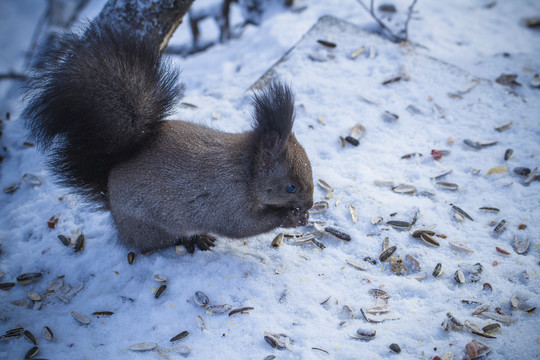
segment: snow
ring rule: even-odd
[[[399,46],[364,30],[377,30],[373,20],[354,0],[336,2],[304,1],[308,8],[300,12],[283,11],[273,4],[260,27],[248,26],[240,38],[184,59],[174,59],[182,68],[187,89],[184,102],[198,105],[196,109],[179,106],[175,117],[206,124],[224,131],[240,131],[250,128],[249,88],[268,70],[290,83],[296,93],[297,111],[294,132],[311,159],[315,181],[322,178],[336,190],[328,211],[311,217],[323,220],[353,236],[349,243],[328,235],[319,240],[326,249],[286,239],[280,248],[271,248],[271,240],[284,229],[245,240],[219,238],[211,251],[179,255],[172,248],[137,257],[131,266],[126,259],[129,250],[119,245],[108,214],[94,211],[66,189],[56,186],[41,154],[24,144],[25,134],[18,116],[23,105],[8,81],[1,81],[0,117],[4,125],[1,141],[7,154],[0,168],[1,189],[20,181],[20,188],[11,194],[0,193],[1,282],[13,282],[20,273],[43,272],[41,281],[0,292],[0,334],[17,327],[28,329],[39,339],[39,357],[105,359],[117,358],[160,359],[156,352],[132,352],[128,347],[139,342],[155,342],[165,348],[187,344],[192,359],[262,359],[272,354],[281,359],[429,359],[453,351],[457,360],[465,356],[465,345],[475,338],[493,348],[488,359],[535,358],[540,357],[538,310],[528,313],[521,308],[537,306],[540,296],[538,234],[540,230],[540,185],[537,180],[528,185],[511,171],[518,166],[537,168],[540,151],[540,90],[529,86],[530,79],[539,72],[540,32],[523,27],[521,17],[540,15],[538,1],[500,1],[487,9],[488,1],[418,2],[408,30],[413,46]],[[34,26],[43,9],[20,0],[1,3],[0,14],[12,14],[0,22],[0,34],[14,33],[0,42],[11,54],[1,57],[1,71],[21,68]],[[495,321],[472,315],[476,305],[463,304],[464,299],[488,305],[491,313],[498,307],[512,319],[493,339],[482,338],[467,331],[445,331],[441,325],[449,311],[463,323],[466,319],[481,327]],[[398,248],[393,256],[415,256],[427,278],[418,280],[394,274],[389,260],[371,265],[364,257],[378,258],[385,238]],[[389,292],[390,315],[400,319],[367,323],[359,310],[377,305],[369,290],[377,287]],[[34,305],[27,295],[32,289],[42,295],[59,274],[72,288],[84,282],[84,288],[64,303],[53,294]],[[404,232],[385,225],[388,220],[412,221],[416,214],[418,218],[412,229],[429,228],[447,238],[436,237],[441,247],[432,247]],[[248,314],[210,314],[193,302],[195,291],[203,291],[213,304],[254,307]],[[33,345],[23,338],[0,341],[0,358],[22,358]],[[367,130],[358,147],[340,145],[338,139],[360,122]],[[71,236],[80,228],[86,237],[86,248],[77,253],[62,244],[56,235]],[[275,350],[264,340],[265,332],[286,334],[293,340],[289,350]],[[378,179],[415,185],[416,195],[399,194],[375,183]],[[453,172],[439,180],[459,184],[458,192],[440,189],[431,178],[447,169]],[[511,88],[494,82],[501,73],[516,73],[522,86]],[[154,298],[155,274],[167,275],[167,289],[159,299]],[[358,328],[377,330],[373,341],[363,341],[350,338]],[[498,140],[497,144],[474,151],[462,142],[465,138],[475,141]],[[513,237],[532,240],[526,255],[515,254]],[[477,263],[484,265],[479,282],[470,282],[468,270]],[[41,176],[43,184],[35,187],[21,180],[26,172]],[[475,221],[455,219],[451,203],[466,211]],[[91,317],[90,325],[81,325],[70,315],[73,310]],[[448,245],[453,240],[474,249],[473,253],[458,252]],[[449,98],[475,79],[479,83],[460,98]],[[41,337],[42,326],[49,326],[56,336],[52,343]],[[468,277],[465,284],[457,284],[452,277],[460,267]],[[383,85],[382,81],[404,72],[410,79]],[[315,41],[329,37],[338,46],[330,51]],[[488,175],[488,169],[505,164],[510,172]],[[430,154],[433,149],[451,151],[436,162]],[[83,16],[98,13],[100,1],[93,1]],[[506,230],[496,235],[492,222],[506,221]],[[442,263],[444,273],[437,279],[431,275],[436,263]],[[168,340],[186,329],[190,335],[174,344]],[[182,25],[172,43],[189,39]],[[334,56],[320,63],[309,58],[314,53]],[[315,200],[323,200],[327,191],[316,185]],[[513,310],[509,299],[516,294],[523,305]],[[53,230],[46,225],[53,214],[61,219]],[[93,311],[114,311],[111,317],[95,318]],[[368,267],[364,272],[346,264],[348,259]],[[353,60],[348,56],[362,45],[366,52]],[[410,2],[394,1],[399,11],[405,12]],[[359,221],[352,223],[349,205],[355,206]],[[483,205],[501,209],[497,214],[480,211]],[[507,148],[514,149],[514,156],[506,162],[502,157]],[[401,354],[390,353],[389,344],[399,343]],[[513,121],[509,129],[499,133],[494,127]],[[384,110],[399,115],[397,121],[383,117]],[[402,155],[415,152],[424,155],[401,160]],[[406,109],[411,104],[423,113],[415,115]],[[434,103],[444,110],[444,118],[434,112]],[[372,225],[372,217],[383,216],[382,224]],[[352,309],[353,319],[344,314],[344,304]],[[391,25],[399,28],[402,17],[396,16]],[[492,285],[493,292],[483,290],[484,282]],[[370,47],[376,48],[375,58],[369,58]],[[25,299],[27,307],[11,303]],[[510,255],[498,253],[496,247],[506,250]],[[178,354],[167,354],[171,358],[184,358]]]

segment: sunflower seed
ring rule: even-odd
[[[85,245],[85,238],[84,234],[81,233],[77,238],[75,242],[74,251],[77,252],[78,252],[84,249]]]
[[[35,346],[28,350],[27,353],[25,355],[25,360],[33,358],[39,351],[39,347]]]
[[[478,209],[486,212],[491,212],[496,213],[500,212],[500,209],[492,207],[481,207]]]
[[[246,312],[247,314],[247,311],[254,310],[254,307],[243,307],[235,309],[234,309],[229,312],[228,316],[231,316],[237,313],[242,313]]]
[[[357,214],[356,209],[353,205],[349,205],[349,209],[353,223],[356,224],[358,219],[358,218]]]
[[[26,285],[37,281],[42,278],[43,274],[38,272],[34,272],[30,273],[24,273],[17,276],[17,282],[22,285]]]
[[[341,230],[334,227],[329,226],[325,228],[325,230],[326,232],[336,237],[341,240],[349,242],[350,240],[351,242],[351,236]]]
[[[444,189],[455,191],[458,190],[458,185],[453,183],[445,182],[436,182],[437,185]]]
[[[283,242],[284,235],[283,233],[279,233],[272,241],[271,246],[275,247],[279,247],[281,246]]]
[[[392,246],[383,251],[381,253],[379,256],[379,260],[382,262],[386,261],[396,250],[397,248],[396,246]]]
[[[359,328],[354,335],[348,335],[352,338],[363,340],[368,340],[366,341],[372,340],[375,336],[377,331],[373,329],[369,329]]]
[[[355,138],[353,139],[359,140],[365,135],[366,131],[365,127],[359,123],[358,123],[351,129],[350,136],[350,137]]]
[[[513,121],[511,121],[507,123],[496,127],[495,128],[496,131],[500,132],[504,131],[508,129],[513,125]]]
[[[34,291],[30,291],[28,294],[28,296],[31,300],[36,301],[41,301],[42,299],[40,295],[36,292]]]
[[[354,146],[358,146],[359,144],[359,140],[354,138],[355,137],[350,136],[346,136],[345,139],[345,141]]]
[[[29,330],[25,329],[23,333],[24,337],[33,344],[36,345],[38,345],[38,342],[36,338]]]
[[[178,341],[188,336],[189,334],[189,332],[187,331],[183,331],[181,332],[172,338],[171,337],[170,342],[173,342]]]
[[[325,181],[321,179],[318,179],[317,184],[320,186],[324,189],[329,191],[333,191],[334,190],[332,186],[330,185]]]
[[[59,236],[58,234],[58,237],[63,244],[63,245],[67,246],[71,245],[71,239],[66,237],[66,236],[60,234]]]
[[[160,282],[166,282],[168,281],[168,277],[164,275],[160,274],[155,274],[154,276],[154,280]]]
[[[482,331],[487,334],[491,334],[496,332],[500,332],[501,325],[497,323],[492,323],[487,325],[482,328]]]
[[[536,179],[536,175],[538,170],[538,168],[536,168],[532,170],[532,171],[529,175],[524,181],[524,183],[528,185],[529,184],[534,180]]]
[[[405,229],[409,229],[412,225],[411,223],[405,221],[401,221],[391,220],[387,222],[387,225],[391,226],[396,229],[401,229],[401,230]]]
[[[462,88],[457,91],[461,94],[465,94],[472,90],[472,89],[478,85],[479,81],[477,80],[473,80],[470,82]]]
[[[365,46],[361,46],[350,54],[350,58],[353,59],[354,59],[363,53],[365,50],[366,49]]]
[[[15,283],[11,282],[6,282],[4,283],[0,283],[0,290],[6,291],[11,289],[14,285],[15,287]]]
[[[505,223],[507,222],[503,219],[498,223],[494,229],[494,232],[499,233],[500,233],[505,230],[506,226]]]
[[[203,307],[207,306],[209,302],[209,299],[207,295],[200,291],[197,291],[194,296],[194,300],[197,305]]]
[[[424,241],[427,244],[432,246],[439,247],[440,245],[438,241],[426,232],[424,232],[420,234],[420,239]]]
[[[457,206],[452,204],[453,205],[451,205],[454,212],[472,221],[474,220],[463,210]]]
[[[482,146],[477,142],[473,142],[473,141],[468,139],[464,139],[463,141],[465,145],[466,145],[472,148],[477,150],[482,149]]]
[[[10,194],[15,192],[20,186],[20,183],[14,183],[8,186],[3,189],[4,193]]]
[[[136,258],[136,254],[133,252],[129,252],[127,256],[128,263],[131,265],[133,264]]]
[[[392,352],[396,353],[400,353],[401,351],[401,349],[399,345],[395,343],[392,343],[389,347]]]
[[[464,274],[462,270],[458,269],[455,273],[454,276],[454,280],[457,282],[462,284],[465,283],[465,278]]]
[[[442,264],[440,263],[438,263],[434,269],[432,273],[432,276],[435,277],[439,277],[442,273]]]
[[[474,252],[475,251],[471,248],[461,243],[453,241],[449,241],[449,246],[454,249],[460,251],[470,253]]]
[[[98,312],[94,312],[91,314],[99,318],[102,317],[109,317],[113,315],[115,313],[111,311],[96,311]]]
[[[154,296],[156,299],[160,298],[167,288],[167,285],[163,284],[156,290]]]
[[[328,48],[334,48],[338,45],[337,44],[332,42],[320,39],[316,41],[318,42],[318,43]]]
[[[23,181],[31,185],[38,186],[42,184],[43,183],[42,179],[38,176],[33,174],[24,174],[23,177]]]
[[[514,153],[513,149],[507,149],[505,152],[504,156],[504,160],[506,161],[510,159],[512,157]]]
[[[278,334],[267,332],[265,332],[265,334],[264,338],[267,343],[274,348],[279,349],[277,350],[282,350],[286,349],[291,350],[291,340],[288,335],[282,334]]]

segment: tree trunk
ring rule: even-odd
[[[161,52],[167,47],[168,43],[174,32],[181,23],[184,16],[187,12],[194,0],[163,0],[159,1],[151,0],[109,0],[105,5],[97,17],[113,23],[122,23],[127,25],[143,35],[149,37],[159,43]]]

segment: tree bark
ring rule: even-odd
[[[187,12],[194,0],[109,0],[105,5],[97,17],[113,23],[122,23],[127,25],[137,32],[158,42],[162,51],[167,47],[168,43],[174,32],[181,23],[184,16]]]

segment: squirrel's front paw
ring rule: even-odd
[[[185,247],[189,253],[194,253],[195,249],[195,245],[199,249],[203,251],[208,250],[212,247],[216,245],[214,243],[216,238],[211,235],[207,234],[201,234],[199,235],[194,235],[188,238],[182,238],[179,242],[180,244],[185,246]]]
[[[283,227],[293,227],[304,226],[308,224],[308,220],[309,216],[307,212],[296,208],[288,211],[287,217],[283,225]]]

